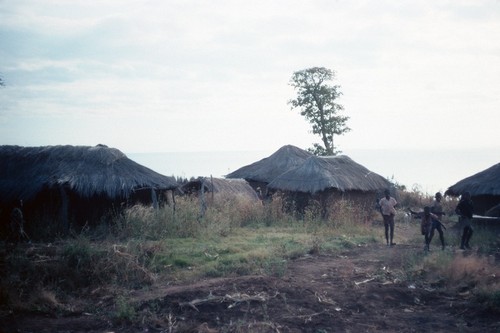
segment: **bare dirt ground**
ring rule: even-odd
[[[403,269],[411,255],[424,255],[421,246],[400,244],[390,248],[379,243],[354,247],[334,256],[321,255],[309,255],[290,261],[284,277],[250,276],[204,280],[185,285],[158,285],[146,291],[133,291],[126,300],[136,305],[137,320],[132,323],[109,318],[103,310],[101,315],[75,311],[63,314],[31,313],[8,313],[0,317],[1,332],[213,332],[309,332],[313,333],[346,332],[500,332],[500,313],[487,312],[476,302],[468,286],[464,285],[443,288],[442,281],[423,277],[410,281],[402,279]],[[94,299],[96,307],[103,309],[114,306],[114,300],[96,292]],[[460,252],[452,247],[445,250],[469,256],[471,252]]]

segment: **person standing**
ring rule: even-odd
[[[437,229],[439,233],[442,247],[443,251],[445,247],[444,241],[444,237],[442,229],[443,226],[439,218],[436,214],[432,213],[432,207],[426,206],[422,215],[421,216],[421,231],[425,238],[425,246],[423,250],[430,251],[430,244],[432,240],[434,234],[434,230]]]
[[[396,212],[395,207],[397,203],[396,199],[390,196],[390,190],[385,190],[384,192],[385,196],[379,200],[380,209],[383,217],[385,232],[385,237],[387,246],[392,246],[397,244],[393,242],[394,232],[394,220]]]
[[[461,199],[456,207],[455,212],[460,216],[460,222],[464,225],[461,240],[461,244],[460,249],[464,250],[465,249],[469,249],[471,248],[469,243],[473,233],[472,223],[473,211],[473,201],[472,203],[470,192],[466,191],[461,195]]]
[[[430,208],[430,212],[436,215],[440,218],[446,214],[443,212],[443,208],[441,202],[442,198],[442,194],[439,192],[438,191],[435,195],[435,199],[431,207]]]
[[[442,250],[446,249],[445,248],[444,235],[442,228],[446,229],[440,220],[444,214],[441,202],[442,198],[442,194],[438,191],[435,195],[435,200],[433,204],[430,208],[430,212],[436,217],[432,217],[432,223],[429,235],[429,246],[434,235],[434,231],[437,230],[439,234],[440,242],[441,240]]]

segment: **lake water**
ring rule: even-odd
[[[428,150],[370,150],[356,149],[343,152],[356,162],[386,178],[393,179],[411,190],[415,187],[422,192],[432,194],[438,191],[445,191],[448,187],[465,178],[492,166],[500,162],[500,149],[494,148],[487,148],[476,150],[446,150],[442,151]],[[210,152],[173,152],[151,153],[126,153],[129,158],[163,175],[187,178],[202,176],[222,177],[240,168],[269,156],[276,151],[214,151]]]

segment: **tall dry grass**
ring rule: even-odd
[[[236,197],[222,197],[203,206],[198,199],[189,197],[181,197],[176,200],[175,210],[173,206],[166,206],[160,209],[139,205],[126,209],[124,213],[116,217],[110,232],[120,239],[137,238],[149,240],[158,240],[166,238],[176,238],[197,237],[210,235],[223,236],[227,235],[235,228],[254,226],[284,225],[291,221],[292,217],[282,212],[279,200],[264,205],[259,202],[254,202]]]
[[[434,193],[432,194],[424,193],[417,188],[412,191],[398,191],[398,205],[400,209],[406,211],[410,208],[414,210],[423,210],[423,207],[432,205],[434,200]],[[448,215],[452,215],[458,203],[458,198],[446,196],[444,196],[441,202],[444,212]]]

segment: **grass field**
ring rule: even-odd
[[[133,290],[146,289],[153,285],[196,282],[202,279],[251,275],[283,277],[291,260],[308,255],[337,255],[343,251],[369,244],[383,243],[383,228],[377,225],[377,213],[367,222],[364,213],[347,201],[338,205],[335,217],[324,220],[311,211],[298,218],[283,212],[279,199],[265,206],[246,202],[226,201],[209,205],[204,215],[200,216],[200,207],[196,200],[181,197],[177,203],[175,212],[168,206],[157,210],[141,206],[134,206],[115,218],[113,223],[86,230],[67,238],[50,243],[24,244],[3,257],[3,265],[8,273],[2,277],[0,299],[4,311],[25,311],[68,312],[68,304],[85,301],[89,294],[104,290],[113,297],[115,304],[115,317],[134,321],[134,309],[127,303],[127,295]],[[493,255],[498,252],[499,240],[496,232],[478,229],[473,237],[478,250],[471,256],[456,256],[451,252],[436,253],[431,256],[423,256],[417,252],[406,255],[399,278],[409,281],[433,277],[445,286],[460,283],[474,286],[476,297],[493,309],[500,309],[499,267]],[[397,240],[407,244],[424,244],[419,232],[418,222],[410,221],[403,214],[398,217]],[[458,244],[459,233],[450,231],[446,232],[447,244]],[[82,306],[91,312],[94,306],[90,303]],[[455,223],[451,215],[447,220],[449,227]]]

